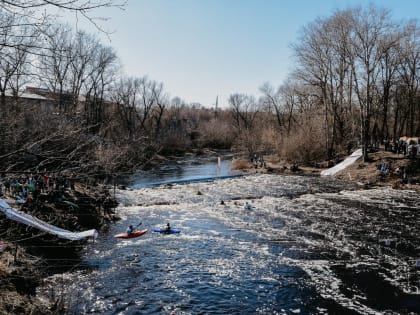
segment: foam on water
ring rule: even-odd
[[[231,314],[239,314],[245,309],[257,314],[308,314],[345,313],[378,314],[388,309],[398,312],[401,308],[420,312],[420,301],[412,296],[418,292],[420,273],[414,264],[416,255],[420,256],[418,231],[412,227],[420,225],[419,211],[420,197],[415,192],[378,189],[355,191],[348,184],[322,178],[306,178],[295,176],[252,175],[247,177],[226,179],[210,182],[140,188],[116,192],[118,199],[124,202],[117,210],[122,220],[113,226],[109,234],[100,236],[97,243],[86,249],[86,263],[92,262],[92,272],[71,272],[67,289],[70,293],[80,286],[85,290],[75,309],[80,313],[102,314],[129,313],[137,310],[151,314],[163,314],[174,309],[180,314],[220,314],[221,310]],[[112,235],[121,232],[129,224],[136,224],[141,221],[143,228],[149,228],[149,233],[135,240],[115,240]],[[168,222],[182,232],[178,235],[163,235],[150,232],[154,227],[163,227]],[[397,239],[397,245],[387,245],[381,239]],[[384,299],[377,295],[374,288],[384,288]],[[253,205],[251,210],[244,209],[245,201]]]

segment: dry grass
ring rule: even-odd
[[[9,273],[10,271],[8,266],[13,262],[14,258],[10,251],[5,251],[0,254],[0,273]]]
[[[0,278],[2,274],[6,274],[8,271],[8,269],[4,263],[0,261]]]
[[[31,315],[52,314],[45,305],[39,304],[34,303],[30,297],[23,295],[21,295],[15,291],[1,290],[0,293],[0,315],[14,315],[18,314],[23,315],[29,314]]]
[[[240,159],[235,159],[232,161],[231,168],[233,170],[246,170],[252,167],[252,166],[248,161]]]

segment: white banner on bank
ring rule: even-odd
[[[97,230],[93,229],[80,232],[73,232],[54,226],[39,219],[17,210],[9,206],[4,200],[0,199],[0,211],[4,213],[6,217],[10,219],[24,224],[38,229],[57,236],[57,237],[70,240],[80,240],[88,237],[97,238],[98,234]]]
[[[352,164],[361,157],[362,157],[363,153],[362,154],[362,149],[358,149],[340,163],[331,168],[321,171],[321,176],[330,176],[334,175],[340,171],[345,169],[347,167]]]

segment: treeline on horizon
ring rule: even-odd
[[[293,70],[285,82],[278,87],[265,82],[260,88],[260,96],[232,93],[226,108],[208,107],[198,104],[187,104],[179,97],[170,98],[162,83],[152,80],[146,76],[130,77],[122,73],[118,56],[114,49],[101,43],[98,38],[83,31],[75,31],[66,25],[54,23],[36,23],[27,19],[27,15],[13,13],[0,4],[0,137],[2,141],[0,148],[1,171],[65,171],[88,176],[130,172],[155,160],[157,155],[173,155],[206,148],[231,150],[249,157],[255,153],[274,154],[285,160],[301,163],[308,163],[341,157],[351,147],[361,144],[367,160],[369,144],[385,139],[396,140],[403,135],[420,135],[419,63],[420,55],[420,28],[416,19],[401,22],[393,20],[390,11],[375,6],[351,8],[337,11],[325,18],[319,18],[302,28],[301,34],[292,47],[295,58]],[[52,102],[24,103],[20,97],[27,86],[44,88]]]

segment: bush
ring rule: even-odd
[[[314,120],[310,120],[306,123],[301,125],[299,129],[297,129],[287,137],[283,138],[283,145],[281,155],[287,160],[305,164],[315,160],[321,160],[326,158],[326,153],[323,141],[319,139],[324,139],[323,131],[320,125]]]
[[[248,161],[240,159],[233,159],[231,166],[231,169],[234,170],[241,170],[248,169],[252,166],[251,165]]]

